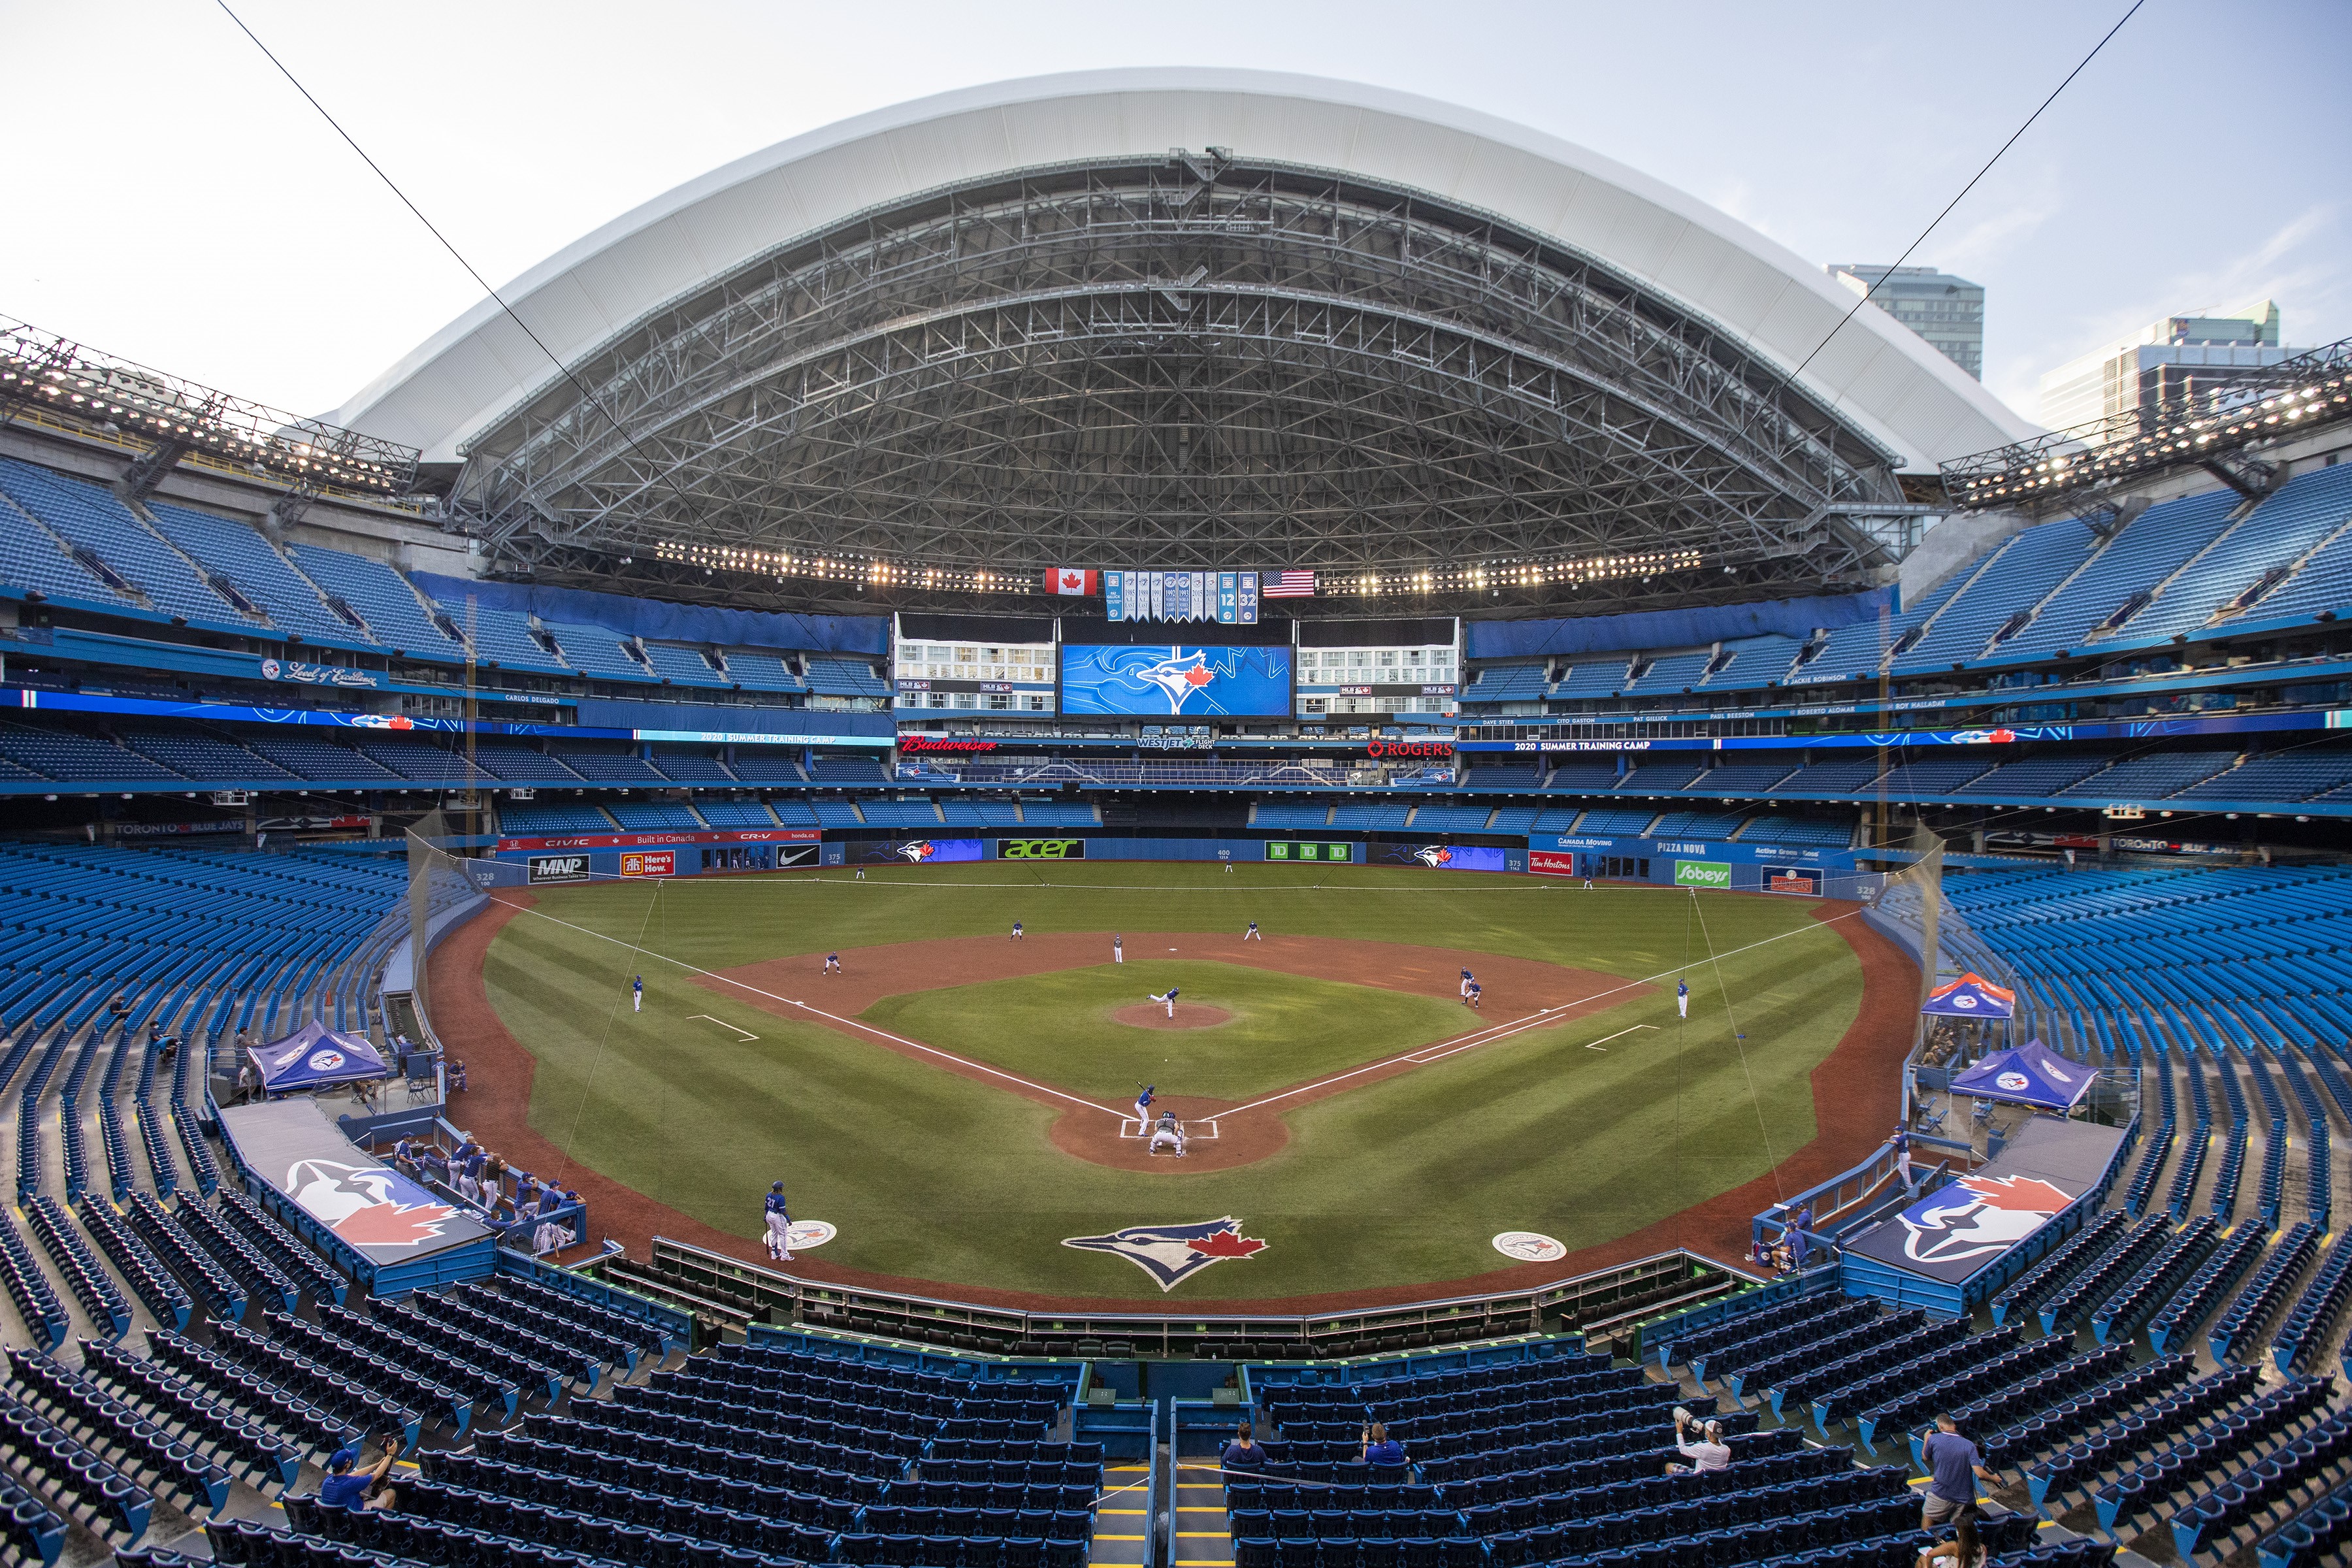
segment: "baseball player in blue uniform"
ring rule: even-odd
[[[1016,920],[1013,924],[1010,935],[1010,940],[1017,942],[1024,940],[1024,930],[1023,923]]]
[[[1464,1001],[1467,1001],[1474,980],[1473,973],[1466,968],[1460,970],[1459,993]]]
[[[1150,1109],[1155,1098],[1157,1087],[1146,1084],[1140,1089],[1135,1102],[1135,1110],[1139,1128],[1147,1127],[1150,1121]]]
[[[1482,1010],[1483,987],[1474,980],[1469,984],[1465,1002],[1475,1010]]]
[[[1164,1003],[1167,1010],[1167,1016],[1172,1020],[1175,1001],[1179,994],[1178,988],[1171,985],[1165,994],[1148,994],[1148,1000]]]
[[[1264,941],[1258,923],[1254,920],[1249,921],[1243,940],[1254,940]]]
[[[844,972],[837,952],[828,953],[825,958],[824,973],[827,975],[838,974]]]
[[[633,979],[633,1011],[642,1013],[644,988],[641,973]]]
[[[1689,989],[1686,981],[1678,980],[1675,994],[1679,1017],[1687,1018]]]
[[[766,1227],[766,1245],[772,1259],[790,1262],[789,1234],[791,1223],[782,1181],[773,1183],[763,1205]]]

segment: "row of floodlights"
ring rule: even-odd
[[[654,545],[655,559],[702,568],[707,573],[724,571],[779,578],[806,578],[887,587],[1027,595],[1037,590],[1038,574],[904,564],[857,553],[814,554],[665,541]],[[1703,563],[1702,552],[1681,550],[1551,561],[1509,558],[1468,567],[1426,568],[1419,571],[1320,574],[1318,584],[1325,595],[1352,592],[1360,595],[1475,592],[1606,581],[1698,569]]]
[[[72,413],[112,420],[164,439],[178,439],[247,460],[284,468],[342,486],[393,491],[399,482],[382,464],[340,454],[302,442],[252,435],[158,398],[124,390],[71,370],[38,367],[28,361],[0,358],[0,392],[13,392]]]
[[[796,577],[863,584],[873,586],[1027,595],[1040,581],[1033,574],[907,565],[857,553],[816,555],[728,546],[681,543],[665,541],[655,545],[656,559],[701,567],[707,572],[729,571],[781,578]]]
[[[2329,413],[2342,414],[2352,402],[2352,387],[2339,377],[2285,391],[2231,413],[2186,422],[2108,443],[2075,455],[2056,455],[2019,470],[1966,479],[1961,488],[1966,500],[1988,500],[2078,484],[2120,470],[2138,468],[2153,458],[2190,457],[2217,442],[2275,433]]]

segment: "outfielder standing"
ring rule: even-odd
[[[1678,980],[1675,995],[1679,1017],[1686,1019],[1687,1016],[1689,990],[1686,981]]]
[[[772,1260],[790,1262],[789,1232],[792,1225],[782,1180],[775,1181],[764,1201],[767,1247]]]
[[[633,1012],[642,1013],[644,987],[641,974],[633,979]]]
[[[1113,940],[1114,963],[1123,963],[1124,960],[1123,942],[1123,938],[1115,932]]]

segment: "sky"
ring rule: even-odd
[[[1255,67],[1361,81],[1476,108],[1589,146],[1710,202],[1815,262],[1892,262],[2121,16],[2131,0],[1971,0],[1967,4],[1412,4],[1198,0],[1179,9],[1101,4],[811,5],[497,0],[383,5],[230,0],[240,16],[481,275],[500,285],[588,230],[715,165],[853,114],[965,86],[1057,71],[1144,66]],[[479,287],[210,0],[0,0],[0,58],[9,58],[14,142],[0,249],[0,311],[113,353],[300,414],[329,410],[481,296]],[[2276,298],[2288,342],[2313,346],[2352,333],[2352,0],[2149,1],[1912,257],[1987,286],[1986,383],[2030,419],[2042,372],[2165,315]]]

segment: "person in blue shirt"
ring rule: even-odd
[[[1890,1142],[1898,1176],[1907,1193],[1916,1191],[1916,1180],[1911,1161],[1911,1138],[1908,1126],[1897,1123]]]
[[[1262,942],[1263,939],[1258,922],[1253,920],[1249,921],[1243,940],[1256,940]]]
[[[1958,1515],[1973,1520],[1977,1510],[1977,1479],[1999,1485],[2000,1475],[1982,1465],[1976,1445],[1958,1432],[1955,1419],[1948,1414],[1940,1413],[1935,1416],[1936,1430],[1923,1441],[1921,1455],[1932,1474],[1923,1508],[1922,1529],[1929,1531]]]
[[[1483,986],[1474,980],[1469,983],[1465,1001],[1473,1010],[1482,1010]]]
[[[1009,940],[1018,942],[1024,940],[1024,930],[1023,923],[1016,920],[1013,924]]]
[[[373,1467],[362,1472],[355,1468],[361,1453],[351,1447],[339,1449],[326,1462],[327,1476],[319,1488],[319,1500],[322,1504],[351,1510],[379,1510],[397,1508],[397,1492],[383,1484],[402,1446],[400,1434],[392,1431],[383,1436],[383,1454]]]
[[[1362,1462],[1370,1465],[1403,1465],[1406,1461],[1402,1446],[1389,1436],[1382,1422],[1373,1422],[1363,1429]]]
[[[1148,994],[1148,1000],[1165,1003],[1168,1017],[1172,1019],[1175,1003],[1179,991],[1177,987],[1171,985],[1164,994]]]
[[[782,1180],[775,1181],[764,1201],[767,1247],[772,1259],[782,1262],[790,1262],[789,1234],[792,1223]]]
[[[644,987],[641,974],[635,977],[633,981],[633,1011],[642,1012]]]
[[[1679,1017],[1687,1018],[1689,989],[1686,981],[1678,980],[1675,994]]]
[[[1265,1451],[1255,1442],[1252,1426],[1245,1421],[1238,1426],[1235,1436],[1222,1450],[1219,1462],[1223,1470],[1254,1474],[1263,1470],[1266,1460]]]
[[[1139,1132],[1148,1127],[1150,1120],[1150,1109],[1156,1096],[1156,1086],[1143,1085],[1135,1101],[1135,1111]]]
[[[826,954],[823,973],[827,976],[844,973],[839,954],[835,952]]]

